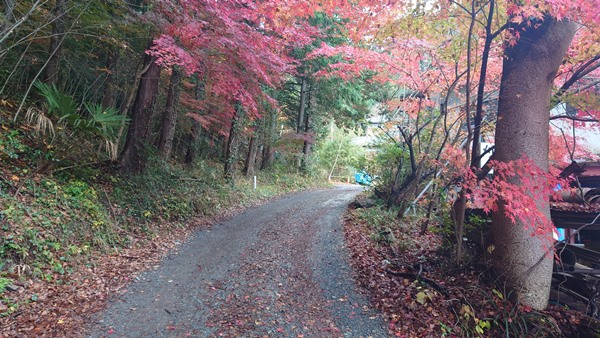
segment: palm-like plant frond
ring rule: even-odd
[[[48,133],[53,139],[55,136],[55,126],[60,130],[69,130],[72,132],[96,137],[100,139],[106,149],[108,156],[114,160],[117,156],[118,145],[116,142],[118,131],[122,124],[127,122],[127,118],[119,114],[118,110],[114,108],[106,108],[99,104],[85,103],[83,105],[85,109],[79,109],[79,105],[72,96],[65,94],[53,84],[48,84],[36,81],[35,85],[41,95],[45,100],[43,109],[33,107],[29,108],[26,116],[28,123],[32,125],[38,134],[44,134]]]
[[[48,133],[52,139],[55,137],[54,125],[51,119],[41,110],[34,107],[30,107],[27,111],[25,117],[28,123],[34,128],[36,135],[44,134]]]
[[[36,81],[34,85],[38,90],[40,94],[46,101],[46,108],[49,116],[53,116],[54,115],[61,119],[76,114],[78,105],[72,97],[60,91],[55,84],[48,84],[38,81]]]

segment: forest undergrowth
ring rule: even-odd
[[[598,323],[580,312],[574,311],[563,305],[550,305],[547,310],[539,312],[513,302],[510,292],[495,283],[491,274],[481,262],[481,257],[473,256],[471,260],[459,266],[454,263],[450,240],[452,233],[443,215],[431,220],[429,229],[421,234],[422,216],[412,215],[401,220],[397,219],[397,210],[388,210],[377,203],[370,207],[371,202],[353,203],[346,216],[345,225],[346,240],[351,256],[351,260],[359,286],[369,295],[373,304],[384,313],[389,323],[389,332],[398,337],[596,337]],[[363,201],[368,198],[363,194],[357,198]],[[471,247],[471,254],[479,251]]]
[[[82,325],[89,315],[100,308],[111,294],[117,293],[143,269],[150,267],[168,252],[177,248],[195,230],[209,227],[215,221],[243,209],[289,192],[327,185],[318,181],[284,173],[276,168],[259,172],[255,190],[252,178],[237,177],[235,186],[223,180],[221,164],[207,160],[197,161],[193,166],[173,165],[153,156],[145,173],[139,176],[122,176],[113,162],[93,160],[64,161],[54,156],[60,151],[40,142],[27,125],[12,126],[9,115],[2,117],[2,130],[0,134],[0,289],[0,337],[35,336],[60,336]]]

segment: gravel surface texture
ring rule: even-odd
[[[342,215],[348,204],[362,189],[357,186],[342,186],[334,189],[304,192],[287,196],[262,206],[248,210],[207,230],[197,232],[182,246],[149,271],[140,274],[124,293],[115,297],[104,312],[96,315],[87,331],[89,337],[362,337],[388,337],[384,321],[376,311],[370,308],[368,300],[356,291],[344,244],[342,225]]]

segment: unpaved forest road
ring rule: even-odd
[[[342,186],[329,190],[311,191],[294,194],[246,211],[228,220],[214,225],[211,230],[199,231],[153,270],[141,274],[127,289],[125,294],[115,298],[104,312],[97,315],[88,332],[90,337],[208,337],[212,336],[241,337],[387,337],[384,321],[376,312],[368,307],[368,300],[356,293],[343,243],[342,215],[348,204],[362,188],[354,186]]]

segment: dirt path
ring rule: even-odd
[[[214,226],[211,230],[197,232],[190,240],[151,271],[141,274],[122,296],[113,300],[105,312],[97,315],[89,331],[89,337],[207,337],[212,336],[243,337],[387,337],[384,322],[376,312],[368,307],[368,300],[356,293],[343,243],[341,216],[350,200],[361,190],[357,187],[347,186],[335,189],[298,193],[247,211]]]

